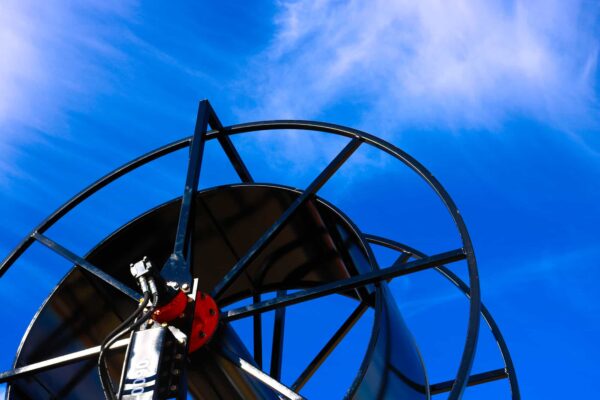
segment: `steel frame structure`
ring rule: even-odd
[[[44,233],[70,211],[102,188],[138,168],[173,152],[186,148],[191,149],[173,254],[163,269],[163,274],[178,282],[191,282],[189,267],[189,245],[191,238],[189,223],[194,213],[192,199],[197,190],[205,141],[217,139],[243,184],[253,184],[254,180],[232,142],[229,136],[253,132],[281,130],[315,131],[347,137],[349,141],[345,147],[236,264],[210,294],[218,298],[270,242],[299,207],[309,199],[315,198],[318,191],[361,145],[367,144],[396,158],[420,176],[438,196],[453,219],[462,242],[461,248],[432,256],[428,256],[394,240],[357,232],[370,255],[371,262],[375,262],[370,245],[380,245],[400,252],[398,259],[392,266],[353,276],[349,278],[290,293],[278,290],[276,298],[263,301],[259,295],[254,296],[252,304],[227,311],[222,316],[223,321],[231,321],[253,315],[255,333],[260,330],[260,313],[276,309],[273,346],[281,348],[286,306],[380,282],[426,269],[434,268],[458,288],[469,299],[469,313],[466,338],[459,366],[454,380],[429,385],[428,390],[432,395],[449,392],[448,399],[460,399],[466,387],[505,378],[509,380],[513,400],[520,398],[515,369],[506,344],[495,321],[486,307],[481,302],[479,279],[474,251],[465,223],[454,202],[438,180],[422,165],[407,153],[390,143],[365,132],[343,126],[313,121],[291,120],[260,121],[223,127],[208,101],[203,99],[200,103],[194,135],[171,143],[138,157],[104,176],[74,196],[31,231],[4,260],[0,265],[0,278],[32,244],[37,241],[137,301],[139,294],[74,253],[47,237]],[[237,355],[225,350],[223,357],[288,398],[302,398],[297,393],[354,325],[367,308],[366,303],[361,302],[289,389],[278,382],[281,374],[281,354],[276,352],[271,360],[271,377]],[[504,360],[504,367],[496,370],[470,375],[478,339],[480,316],[488,323]],[[0,373],[0,383],[76,361],[97,356],[98,347],[86,350]],[[466,260],[469,280],[468,285],[443,265],[459,260]],[[127,339],[115,343],[114,348],[126,346]],[[255,345],[255,354],[261,354],[262,342]],[[255,361],[262,367],[261,357]]]

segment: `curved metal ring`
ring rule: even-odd
[[[437,194],[450,213],[459,232],[467,260],[471,296],[470,300],[469,315],[466,339],[456,378],[448,399],[455,400],[460,398],[466,386],[474,358],[478,338],[481,307],[480,298],[480,287],[477,266],[471,240],[462,217],[455,204],[441,184],[426,168],[410,155],[388,142],[362,131],[338,125],[313,121],[289,120],[276,120],[247,123],[224,127],[222,131],[213,130],[207,133],[206,140],[215,139],[221,134],[231,135],[250,132],[270,130],[291,130],[318,131],[353,138],[357,138],[395,157],[423,178],[427,183]],[[87,198],[113,181],[145,164],[177,150],[184,148],[190,144],[192,138],[188,137],[172,143],[150,152],[128,163],[99,179],[64,204],[39,225],[26,237],[22,241],[0,265],[0,278],[18,258],[34,241],[33,235],[37,232],[42,232],[48,229],[68,212]]]
[[[520,400],[520,392],[518,384],[516,372],[508,347],[496,322],[491,314],[482,302],[481,307],[481,315],[489,327],[492,333],[503,358],[513,400]],[[407,254],[416,258],[425,258],[426,254],[408,246],[393,240],[374,235],[366,235],[365,238],[368,242],[386,247]],[[435,267],[438,272],[452,283],[468,298],[470,297],[470,290],[467,284],[445,266]]]

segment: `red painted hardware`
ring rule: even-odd
[[[215,302],[209,295],[202,293],[198,293],[196,299],[194,317],[190,338],[189,353],[194,352],[206,344],[212,337],[217,329],[219,318],[219,311]]]
[[[168,303],[156,309],[153,314],[152,317],[154,320],[160,323],[166,323],[171,321],[177,318],[184,313],[187,303],[187,295],[183,291],[179,291],[175,297]]]

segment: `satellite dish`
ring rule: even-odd
[[[7,383],[6,399],[82,398],[157,399],[301,399],[305,384],[366,311],[372,312],[374,320],[364,357],[346,394],[347,399],[424,399],[446,392],[451,400],[460,398],[467,386],[508,378],[513,400],[520,397],[514,366],[500,331],[487,309],[481,304],[477,266],[469,234],[454,202],[433,175],[407,153],[372,135],[347,127],[312,121],[265,121],[223,127],[208,101],[201,100],[194,135],[152,151],[111,172],[72,198],[33,230],[0,265],[0,277],[36,240],[75,264],[42,305],[21,341],[12,370],[0,373],[0,383]],[[319,190],[360,146],[371,146],[404,163],[425,181],[446,206],[463,242],[460,248],[428,256],[395,240],[363,233],[341,210],[318,195]],[[143,165],[188,146],[190,154],[183,196],[147,211],[101,241],[85,256],[77,255],[45,235],[47,230],[74,208],[102,188]],[[467,334],[456,377],[449,382],[429,383],[423,361],[387,284],[388,280],[427,269],[437,270],[468,297],[469,305]],[[275,183],[255,183],[229,136],[259,131],[292,130],[323,132],[348,138],[346,146],[303,191]],[[281,383],[286,307],[334,294],[340,294],[354,303],[356,307],[292,383]],[[217,139],[242,182],[197,191],[205,142]],[[471,375],[481,315],[487,321],[504,360],[503,368]],[[261,314],[275,310],[270,364],[263,360],[264,341]],[[231,322],[250,317],[253,322],[253,349],[247,349]],[[378,266],[372,247],[381,246],[397,251],[398,258],[392,265]],[[443,265],[466,259],[469,280],[468,285]]]

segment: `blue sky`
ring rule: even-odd
[[[385,138],[413,155],[432,171],[455,199],[471,233],[479,263],[484,301],[499,322],[512,352],[525,399],[583,398],[600,378],[595,361],[600,357],[600,293],[594,285],[600,277],[599,216],[600,141],[598,49],[600,5],[591,1],[394,1],[258,2],[249,6],[211,2],[187,2],[171,8],[158,2],[89,1],[85,6],[69,2],[4,0],[0,12],[0,253],[7,254],[39,221],[90,182],[141,153],[192,133],[198,100],[208,97],[224,124],[279,118],[318,119],[359,128]],[[376,152],[362,148],[322,191],[322,195],[341,207],[365,232],[393,237],[428,253],[453,249],[459,242],[450,220],[431,192],[402,166]],[[83,254],[101,238],[146,209],[178,195],[183,185],[184,156],[178,153],[104,190],[49,232],[49,236]],[[466,324],[466,301],[431,272],[395,280],[391,287],[421,348],[432,381],[450,380],[458,362]],[[304,187],[344,144],[323,135],[305,136],[291,131],[286,135],[255,135],[234,140],[256,179]],[[0,282],[0,302],[7,305],[0,369],[8,369],[22,333],[38,305],[69,266],[42,248],[34,247]],[[235,181],[234,174],[216,147],[207,147],[207,161],[216,167],[202,172],[201,187]],[[483,330],[474,372],[502,366],[490,335]],[[465,398],[508,398],[506,381],[467,391]],[[336,369],[334,363],[323,374],[323,383]],[[464,277],[464,266],[458,264],[452,269]],[[360,331],[348,343],[361,342]]]

